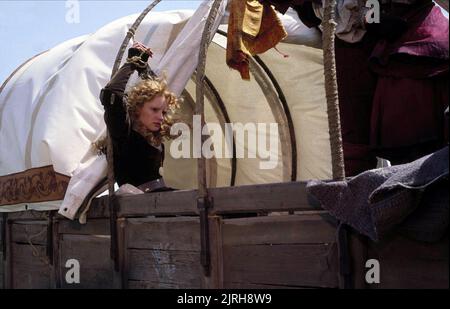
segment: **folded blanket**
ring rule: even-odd
[[[447,230],[449,218],[448,189],[449,155],[448,146],[439,151],[408,164],[401,165],[367,171],[349,180],[333,182],[311,181],[307,184],[307,191],[321,203],[323,208],[327,210],[339,220],[351,226],[361,233],[376,241],[396,227],[401,231],[417,240],[426,241],[438,241]]]

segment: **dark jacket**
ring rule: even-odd
[[[132,73],[136,70],[136,66],[132,63],[126,63],[118,71],[107,85],[102,89],[100,98],[105,110],[104,118],[112,139],[113,147],[114,172],[116,180],[119,186],[128,183],[137,186],[156,179],[160,178],[159,169],[162,165],[164,152],[164,147],[161,151],[149,144],[143,136],[130,128],[130,124],[127,121],[127,114],[123,99],[125,88],[128,81]]]

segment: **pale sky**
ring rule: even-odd
[[[0,0],[0,85],[18,66],[31,57],[69,39],[82,35],[91,33],[112,21],[121,17],[142,12],[153,0],[128,1],[122,0],[79,0],[79,22],[67,23],[66,17],[73,6],[65,7],[71,3],[65,0],[54,0],[50,1],[38,0],[32,0],[10,1]],[[178,9],[196,9],[202,0],[189,1],[173,0],[162,0],[153,10],[160,11]]]
[[[0,84],[21,64],[31,57],[74,37],[91,33],[114,20],[132,14],[141,12],[154,0],[140,0],[136,1],[122,0],[78,0],[80,8],[79,23],[69,23],[65,20],[69,10],[66,6],[71,1],[61,0],[0,0]],[[196,9],[202,0],[185,1],[179,0],[163,0],[153,10],[158,11],[181,9]],[[448,16],[447,12],[443,13]]]

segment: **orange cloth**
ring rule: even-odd
[[[286,32],[274,9],[269,5],[262,5],[258,0],[232,0],[230,6],[226,60],[228,66],[239,71],[244,80],[250,80],[248,56],[253,55],[260,54],[274,47],[287,36]]]

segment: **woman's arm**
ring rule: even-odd
[[[110,133],[113,138],[125,138],[128,134],[128,125],[126,119],[126,109],[123,100],[124,91],[127,83],[131,75],[135,69],[134,65],[131,63],[125,63],[118,71],[113,78],[102,90],[100,94],[100,98],[105,110],[104,119]]]
[[[104,119],[110,133],[113,138],[127,138],[129,127],[126,118],[126,108],[123,101],[124,92],[128,81],[134,71],[142,72],[146,70],[148,58],[153,54],[148,48],[136,42],[130,50],[129,48],[127,63],[124,64],[113,77],[109,83],[103,88],[100,94],[100,99],[105,110]]]

